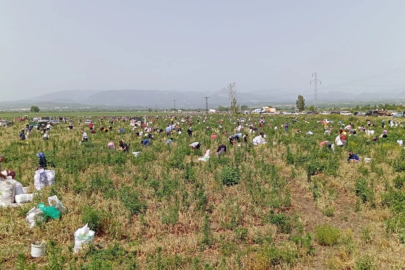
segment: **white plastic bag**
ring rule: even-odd
[[[63,204],[58,198],[55,194],[54,196],[48,197],[48,203],[51,207],[52,206],[56,207],[59,211],[61,215],[64,215],[67,211],[66,207]]]
[[[14,203],[15,189],[15,183],[14,183],[10,180],[6,180],[4,181],[0,181],[0,205],[3,206],[8,206],[13,203]]]
[[[15,195],[15,201],[17,204],[21,204],[31,202],[33,199],[33,194],[17,194],[19,195]]]
[[[364,158],[364,162],[367,163],[369,163],[373,160],[370,158]]]
[[[34,187],[38,190],[40,190],[46,186],[55,184],[55,171],[53,170],[49,170],[39,169],[41,170],[37,170],[34,175]]]
[[[376,132],[373,130],[367,130],[365,131],[368,136],[369,134],[369,136],[374,134]]]
[[[30,224],[30,228],[36,227],[35,226],[36,224],[40,224],[44,222],[45,222],[43,211],[35,207],[34,207],[27,213],[26,217],[26,221]]]
[[[340,135],[338,135],[335,140],[336,145],[338,146],[342,146],[343,144],[343,143],[340,138]]]
[[[205,156],[201,158],[197,159],[200,161],[208,161],[208,160],[210,156],[210,150],[207,150]]]
[[[91,230],[89,230],[88,225],[87,223],[84,227],[78,229],[74,234],[75,241],[74,248],[74,252],[76,253],[85,245],[89,244],[93,241],[95,232]]]
[[[403,140],[397,140],[397,143],[400,145],[398,146],[403,146]]]
[[[24,192],[22,184],[14,179],[9,179],[9,182],[10,180],[13,184],[14,182],[15,188],[15,195],[18,195],[26,193]]]

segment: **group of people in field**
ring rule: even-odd
[[[166,117],[167,125],[163,128],[158,128],[155,124],[159,117],[157,116],[144,121],[130,120],[135,135],[139,137],[141,145],[145,147],[149,146],[155,138],[156,134],[164,133],[167,139],[166,144],[173,144],[175,140],[173,138],[174,134],[181,135],[185,125],[187,129],[187,136],[193,137],[193,116],[182,118],[180,120],[176,117]],[[267,143],[266,136],[262,130],[266,123],[262,116],[255,121],[252,117],[248,119],[249,124],[244,124],[238,120],[234,122],[235,126],[233,135],[228,136],[229,145],[236,145],[247,144],[249,141],[249,134],[253,135],[251,141],[254,146],[259,146]],[[339,147],[346,147],[348,140],[348,136],[356,136],[357,132],[353,123],[346,126],[339,120],[340,127],[334,143],[330,141],[323,141],[319,144],[324,147],[334,150],[335,145]],[[89,137],[86,131],[89,130],[90,133],[97,133],[93,122],[89,122],[88,128],[81,130],[81,143],[85,143],[89,141]],[[19,134],[20,140],[25,140],[32,130],[33,126],[27,125]],[[222,130],[222,124],[223,120],[219,120],[217,129],[211,134],[211,139],[217,138],[218,134],[227,135]],[[119,150],[125,152],[129,152],[129,143],[119,139],[118,144]],[[49,122],[42,130],[44,140],[48,140],[52,127]],[[363,125],[358,128],[361,132],[370,132],[370,128],[375,125],[366,117],[366,125],[369,129]],[[356,162],[361,160],[356,153],[348,152],[347,162]],[[227,147],[224,143],[217,146],[216,154],[220,156],[227,152]],[[328,122],[324,121],[324,134],[329,136],[334,128]],[[204,117],[198,116],[196,121],[199,124],[209,123],[208,115]],[[201,149],[201,143],[196,141],[188,145],[192,149]],[[113,130],[112,126],[105,127],[101,126],[99,132],[110,132]],[[286,133],[289,130],[290,124],[287,122],[280,126]],[[107,145],[108,150],[116,150],[114,142],[110,141]],[[387,138],[389,132],[385,129],[379,138]],[[109,123],[113,125],[121,121],[111,118]],[[73,122],[71,119],[67,130],[73,129]],[[118,133],[123,134],[126,130],[123,128],[118,128]],[[269,127],[277,130],[277,126],[270,123]],[[299,118],[294,118],[291,123],[297,123]],[[393,127],[393,122],[391,119],[388,124]],[[206,131],[211,130],[211,127],[207,126]],[[376,141],[378,137],[373,137],[372,140]],[[384,119],[382,125],[383,129],[385,125]],[[313,134],[311,131],[306,134]],[[300,132],[298,129],[294,132]]]

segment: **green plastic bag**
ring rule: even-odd
[[[44,203],[40,203],[39,205],[38,203],[38,208],[43,211],[44,215],[47,216],[48,216],[54,219],[58,219],[60,218],[60,214],[59,210],[55,207],[51,206],[49,207],[45,206],[45,204]]]

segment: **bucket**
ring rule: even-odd
[[[31,256],[35,258],[40,257],[41,257],[45,254],[46,244],[45,242],[36,241],[31,244]]]

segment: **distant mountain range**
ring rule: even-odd
[[[176,108],[182,108],[186,109],[193,108],[205,108],[205,96],[209,97],[208,102],[210,108],[216,108],[221,105],[226,106],[230,104],[227,89],[223,89],[215,92],[206,92],[202,94],[199,92],[186,92],[155,90],[119,90],[97,91],[76,90],[55,92],[43,95],[27,100],[21,100],[4,103],[0,103],[0,108],[8,107],[37,105],[42,104],[47,104],[50,106],[71,106],[73,107],[84,106],[146,108],[173,108],[175,99]],[[363,102],[368,102],[372,103],[381,102],[392,102],[405,100],[405,91],[398,93],[389,93],[379,92],[355,94],[335,91],[335,92],[318,93],[318,100],[320,103]],[[297,97],[300,93],[296,92],[284,92],[280,90],[269,90],[257,92],[238,92],[237,97],[239,105],[257,106],[283,104],[295,104]],[[313,94],[304,95],[307,104],[313,103]]]

